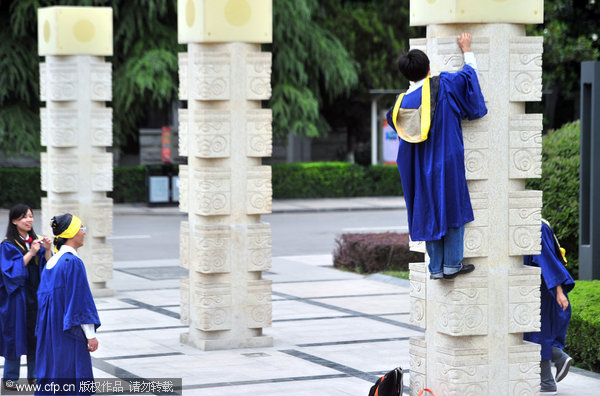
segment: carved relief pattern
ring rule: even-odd
[[[510,395],[538,395],[540,388],[540,345],[524,341],[521,344],[509,347],[508,351]]]
[[[112,80],[111,65],[110,63],[102,62],[103,63],[91,64],[91,71],[90,79],[91,85],[91,100],[100,101],[110,101],[112,98]]]
[[[178,96],[180,100],[185,101],[188,99],[188,94],[187,90],[188,84],[188,53],[178,53],[178,64],[179,86],[179,91]]]
[[[205,110],[201,112],[193,115],[193,121],[190,125],[190,131],[193,138],[194,146],[195,150],[193,154],[198,157],[203,158],[224,158],[230,156],[231,136],[231,115],[229,111],[209,110]]]
[[[188,157],[188,132],[189,126],[188,109],[179,109],[179,113],[178,120],[179,124],[178,129],[178,145],[179,155],[184,157]]]
[[[262,214],[271,213],[272,198],[271,175],[271,166],[261,166],[259,167],[252,167],[248,170],[247,179],[246,204],[247,214]]]
[[[46,110],[41,113],[41,123],[42,135],[45,135],[46,144],[56,147],[74,147],[78,145],[78,116],[77,109],[43,109]]]
[[[510,235],[509,242],[509,255],[516,255],[539,254],[541,247],[541,221],[542,191],[514,191],[509,193],[509,231]]]
[[[411,337],[409,340],[409,347],[410,365],[411,377],[413,373],[418,373],[425,374],[427,366],[427,354],[426,343],[424,337]]]
[[[487,320],[487,306],[481,305],[461,306],[463,305],[452,305],[439,303],[439,310],[440,316],[438,322],[438,331],[442,333],[455,336],[472,335],[482,335],[487,334],[488,321]]]
[[[511,269],[509,272],[509,332],[513,333],[530,332],[535,332],[540,330],[540,298],[541,294],[540,289],[540,267],[535,267],[521,266],[517,269]]]
[[[47,171],[45,171],[48,178],[48,191],[59,193],[76,192],[79,190],[79,166],[78,159],[76,158],[64,156],[60,157],[52,157],[48,156],[46,161],[49,166]]]
[[[112,146],[113,139],[112,126],[112,108],[101,108],[92,110],[91,117],[92,121],[91,124],[91,145],[98,147],[108,147]]]
[[[77,99],[77,89],[78,85],[77,78],[77,65],[71,60],[58,63],[46,64],[40,75],[42,89],[46,94],[42,100],[51,101],[72,101]]]
[[[411,302],[411,308],[410,313],[409,322],[414,325],[424,329],[426,328],[426,313],[427,303],[425,299],[416,298],[411,296],[410,300]]]
[[[271,96],[271,53],[263,52],[256,52],[252,53],[248,53],[246,58],[247,64],[246,69],[247,87],[246,100],[268,100]]]
[[[179,192],[180,196],[179,201],[179,210],[182,212],[188,212],[189,210],[188,206],[189,196],[189,173],[187,165],[179,165]]]
[[[180,265],[181,267],[189,270],[190,266],[190,236],[189,223],[186,221],[182,221],[180,224]]]
[[[191,193],[193,190],[193,196],[194,213],[205,216],[218,215],[228,215],[231,211],[231,174],[230,170],[224,169],[215,169],[201,168],[194,171],[191,181]]]
[[[271,300],[271,294],[272,288],[270,280],[259,280],[255,281],[249,281],[247,287],[246,323],[248,328],[259,328],[271,326],[272,319]]]
[[[425,299],[426,297],[426,280],[428,276],[425,263],[409,263],[409,267],[410,271],[409,273],[410,283],[410,296],[418,298]]]
[[[542,125],[542,114],[521,114],[519,115],[512,115],[510,119],[510,167],[509,171],[510,177],[514,179],[533,178],[537,178],[541,177],[542,155],[542,141],[541,137]]]
[[[198,52],[194,54],[194,62],[195,68],[193,78],[192,92],[187,93],[190,100],[230,100],[230,69],[231,55],[227,52],[205,52]],[[188,80],[191,75],[188,74]]]
[[[231,288],[229,284],[223,283],[194,283],[194,299],[196,300],[193,305],[196,314],[195,321],[195,326],[199,329],[205,331],[226,330],[231,329],[232,321],[232,312],[231,308],[232,300]]]
[[[197,225],[192,236],[193,244],[193,255],[190,262],[193,266],[193,269],[198,272],[207,274],[218,273],[226,273],[231,271],[231,230],[229,226],[213,225]]]
[[[487,179],[489,174],[489,155],[488,150],[478,149],[473,149],[471,150],[465,150],[465,166],[466,176],[467,180],[480,180]]]
[[[252,110],[248,111],[246,116],[247,140],[246,152],[248,157],[268,157],[272,155],[272,113],[270,109],[261,109],[259,110]]]
[[[253,224],[248,225],[247,236],[247,271],[258,271],[269,270],[271,267],[271,260],[272,242],[270,224]]]
[[[88,232],[95,237],[102,237],[111,236],[113,229],[113,203],[112,199],[108,198],[101,201],[93,201],[92,206],[91,213],[87,215],[90,217],[90,225]]]
[[[190,312],[190,293],[189,278],[180,278],[180,320],[182,324],[189,325],[190,323],[189,310]]]
[[[40,100],[43,102],[47,101],[48,91],[48,84],[47,67],[46,63],[41,63],[39,64],[40,86]]]
[[[542,63],[543,41],[543,37],[514,37],[510,39],[510,77],[511,81],[510,100],[514,102],[531,101],[537,101],[541,100],[542,88]]]
[[[487,192],[471,192],[470,194],[472,207],[473,208],[475,220],[467,225],[465,230],[464,245],[464,257],[470,258],[473,257],[484,257],[488,255],[489,245],[489,197]]]
[[[113,185],[113,176],[112,161],[113,163],[112,153],[104,153],[102,154],[97,154],[92,156],[91,175],[92,191],[112,191]]]
[[[113,250],[112,245],[104,243],[91,244],[91,257],[92,271],[88,271],[91,282],[103,282],[112,279],[113,269]]]

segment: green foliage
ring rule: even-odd
[[[344,269],[359,273],[371,273],[380,272],[385,270],[406,271],[410,262],[421,262],[424,258],[422,253],[411,252],[409,249],[409,237],[407,233],[403,234],[387,232],[385,233],[368,233],[364,234],[356,233],[351,233],[343,234],[336,239],[336,247],[333,254],[333,264],[335,268]]]
[[[141,166],[129,166],[115,167],[113,173],[113,191],[108,194],[112,198],[114,203],[127,203],[144,202],[147,200],[146,195],[146,167],[139,165]]]
[[[274,26],[274,35],[272,49],[273,56],[272,95],[269,105],[273,113],[273,130],[275,135],[284,136],[289,132],[310,137],[324,135],[329,131],[330,126],[319,111],[324,102],[348,93],[358,80],[355,63],[349,56],[346,50],[338,39],[326,29],[315,22],[314,14],[319,8],[318,0],[274,0],[273,8]]]
[[[24,203],[35,209],[41,208],[41,199],[42,193],[41,189],[40,168],[0,168],[0,207],[5,208],[9,208],[18,203]]]
[[[547,108],[546,118],[553,120],[552,128],[577,119],[576,104],[579,97],[580,71],[580,62],[590,60],[598,60],[600,56],[600,40],[598,40],[600,15],[600,7],[597,1],[585,0],[578,1],[574,4],[573,0],[544,0],[544,23],[540,25],[527,25],[527,35],[544,36],[543,71],[543,79],[544,89],[550,94],[544,98],[552,103],[556,99],[556,107]]]
[[[272,165],[273,189],[273,195],[274,199],[295,198],[351,197],[364,196],[400,196],[402,192],[399,174],[396,167],[380,165],[368,168],[356,164],[328,162],[326,163],[310,163],[276,164]]]
[[[572,275],[577,278],[578,271],[579,221],[579,156],[580,134],[580,122],[565,124],[561,129],[551,131],[543,137],[542,164],[542,179],[527,180],[527,188],[543,191],[543,203],[542,216],[550,222],[561,244],[567,250],[568,268]]]
[[[106,0],[11,0],[0,2],[0,54],[0,129],[0,150],[15,155],[24,153],[38,155],[40,150],[40,131],[39,108],[43,106],[39,101],[39,57],[37,53],[37,8],[55,5],[112,6],[114,15],[114,56],[108,59],[113,65],[113,106],[114,142],[124,144],[128,137],[136,135],[140,123],[149,111],[169,105],[177,99],[178,76],[176,16],[177,0],[133,0],[114,2]]]
[[[569,297],[572,309],[572,315],[567,335],[566,346],[566,350],[574,359],[577,366],[586,369],[600,372],[600,345],[598,341],[600,338],[600,280],[592,281],[576,281],[576,287],[569,293]]]

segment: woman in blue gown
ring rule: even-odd
[[[22,204],[18,204],[9,209],[9,219],[5,239],[0,246],[0,263],[1,267],[0,290],[0,355],[4,357],[3,387],[7,390],[16,390],[14,382],[19,379],[21,355],[27,355],[27,378],[31,384],[35,381],[36,340],[35,333],[37,310],[37,291],[40,280],[40,273],[46,262],[51,256],[51,238],[38,238],[33,228],[33,213],[29,206]]]
[[[53,217],[51,225],[55,237],[54,242],[57,252],[47,264],[43,271],[38,292],[37,349],[37,372],[38,382],[42,385],[50,383],[61,386],[62,394],[91,394],[89,384],[94,380],[90,353],[98,349],[98,342],[95,331],[100,325],[99,316],[89,287],[84,264],[77,254],[77,249],[83,246],[86,229],[79,218],[70,214]]]

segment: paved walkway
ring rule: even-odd
[[[102,323],[99,333],[100,349],[93,354],[94,374],[96,378],[182,378],[184,395],[285,395],[290,396],[367,395],[371,385],[382,374],[397,366],[409,368],[408,337],[423,335],[422,331],[409,324],[409,282],[379,275],[363,276],[332,269],[330,255],[274,257],[272,269],[264,275],[273,281],[272,304],[273,308],[272,327],[265,329],[263,334],[273,337],[274,347],[204,352],[180,343],[180,336],[188,328],[179,322],[179,278],[185,274],[177,259],[114,262],[114,278],[109,284],[116,292],[115,297],[96,299]],[[573,368],[571,372],[559,385],[559,395],[593,395],[600,387],[600,375]],[[327,207],[342,210],[361,208],[369,199],[352,200],[324,200],[320,207],[318,200],[274,202],[273,210],[323,210]],[[177,208],[150,208],[116,205],[114,213],[175,214]],[[371,199],[379,205],[401,205],[397,199]],[[403,381],[408,387],[410,372]]]

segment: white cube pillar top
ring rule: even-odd
[[[271,326],[271,282],[262,278],[262,272],[271,268],[271,232],[269,224],[260,222],[260,214],[271,213],[271,167],[262,165],[262,157],[269,157],[272,151],[271,110],[262,108],[260,101],[270,99],[271,54],[260,52],[260,42],[271,42],[271,0],[180,0],[178,4],[178,23],[179,41],[188,44],[188,52],[179,54],[180,99],[187,102],[187,108],[179,111],[180,153],[188,157],[188,166],[180,166],[180,210],[188,213],[188,220],[181,223],[180,254],[181,266],[189,270],[189,277],[181,283],[181,320],[190,327],[181,338],[183,342],[205,350],[272,346],[272,338],[262,334],[262,329]]]
[[[489,113],[480,120],[463,121],[466,173],[475,220],[466,226],[464,248],[465,262],[474,264],[476,268],[473,273],[458,277],[453,281],[429,280],[427,263],[413,263],[410,268],[411,322],[425,329],[425,336],[410,339],[411,396],[426,387],[441,395],[475,394],[491,396],[537,394],[540,384],[540,346],[523,341],[523,332],[538,331],[540,327],[540,268],[523,266],[523,256],[540,252],[542,191],[525,191],[525,179],[541,177],[541,147],[542,114],[525,114],[525,101],[540,101],[542,86],[542,37],[526,37],[524,23],[542,23],[544,2],[535,0],[506,1],[490,0],[412,0],[410,12],[411,25],[427,24],[427,38],[411,40],[410,45],[427,53],[430,59],[432,74],[459,71],[465,63],[455,37],[463,31],[469,31],[473,37],[471,48],[477,60],[479,79]]]
[[[104,102],[112,100],[112,75],[110,63],[105,62],[103,57],[112,55],[112,9],[105,7],[50,7],[38,9],[38,53],[46,57],[45,62],[40,64],[40,96],[46,107],[40,109],[41,133],[41,144],[48,149],[41,153],[41,189],[47,192],[47,197],[42,199],[42,227],[45,235],[52,235],[50,217],[68,212],[77,215],[87,227],[85,245],[78,251],[86,266],[88,278],[94,296],[108,296],[115,293],[105,285],[112,277],[113,254],[111,245],[106,242],[106,237],[112,235],[113,202],[105,193],[112,190],[112,175],[113,169],[112,154],[105,150],[112,145],[112,109],[106,107]]]

